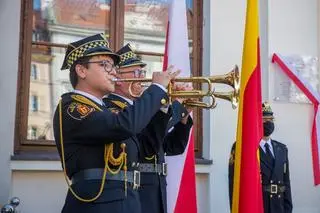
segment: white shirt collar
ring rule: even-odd
[[[80,94],[88,98],[89,98],[99,104],[103,106],[104,104],[102,100],[86,92],[78,90],[74,90],[73,92],[79,94]]]
[[[260,147],[264,150],[262,151],[266,152],[265,148],[265,144],[268,143],[270,150],[273,156],[274,156],[273,147],[271,142],[271,138],[267,138],[269,139],[266,141],[262,138],[260,142]]]
[[[131,105],[133,105],[133,101],[132,100],[128,98],[115,93],[113,93],[111,94],[119,97],[123,99],[129,103]]]

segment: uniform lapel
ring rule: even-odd
[[[259,148],[261,161],[268,166],[271,170],[273,166],[272,167],[272,162],[260,146]]]
[[[275,157],[275,163],[274,170],[277,171],[282,171],[279,169],[282,165],[283,159],[284,154],[283,151],[279,145],[278,147],[278,144],[272,140],[271,143],[272,144]],[[273,175],[277,175],[277,172],[274,172]]]
[[[268,177],[270,177],[273,169],[272,164],[265,153],[261,147],[259,147],[260,157],[260,161],[261,161],[260,165],[261,169],[261,172]]]

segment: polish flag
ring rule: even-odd
[[[189,141],[184,153],[180,155],[166,157],[166,161],[168,164],[167,189],[167,199],[168,213],[197,213],[196,192],[195,169],[194,146],[193,130],[190,132]],[[186,9],[186,5],[185,0],[171,0],[169,8],[169,21],[167,31],[166,47],[164,61],[164,71],[168,65],[174,65],[176,69],[180,69],[182,71],[179,77],[190,77],[191,74],[190,69],[190,63],[188,41],[188,35]]]

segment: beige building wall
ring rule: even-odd
[[[12,196],[16,196],[20,198],[21,202],[19,206],[23,213],[40,213],[44,212],[49,213],[55,213],[60,212],[64,203],[65,196],[67,189],[67,185],[65,181],[60,162],[56,161],[50,161],[46,162],[40,161],[11,161],[10,165],[12,172],[12,180],[10,189],[10,193]],[[197,169],[197,178],[196,176],[197,185],[198,207],[199,213],[205,213],[209,211],[209,206],[210,202],[208,185],[209,181],[209,175],[206,166],[199,166]]]
[[[21,202],[19,208],[22,213],[34,213],[38,212],[55,213],[61,212],[64,201],[66,189],[66,184],[64,180],[62,172],[52,171],[27,171],[14,171],[11,176],[13,176],[11,189],[12,190],[11,194],[20,198]]]
[[[10,195],[11,187],[11,180],[10,157],[13,152],[14,131],[15,119],[15,112],[17,89],[18,58],[19,48],[20,10],[20,1],[9,1],[5,0],[0,2],[0,25],[1,29],[0,36],[0,62],[1,66],[0,73],[1,76],[0,81],[0,95],[1,99],[0,110],[0,167],[1,174],[0,183],[0,204],[6,203]]]

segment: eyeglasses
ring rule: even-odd
[[[117,72],[118,74],[131,73],[133,72],[134,73],[134,77],[137,78],[142,78],[146,76],[146,70],[140,69],[135,69],[137,70],[129,71],[122,71],[118,70]]]
[[[119,72],[118,71],[118,66],[115,65],[106,60],[101,60],[103,61],[91,61],[87,62],[88,64],[93,63],[95,63],[104,68],[104,70],[108,73],[112,72],[113,71]]]

